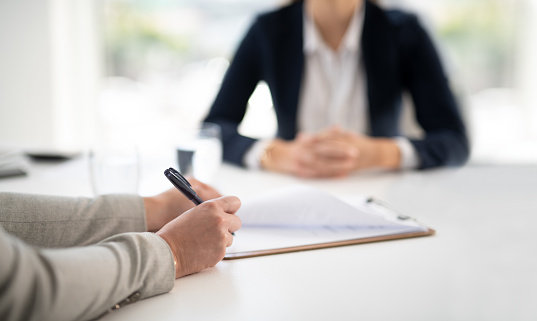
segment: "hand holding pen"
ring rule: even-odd
[[[144,206],[146,210],[146,216],[147,230],[151,232],[155,232],[159,230],[165,225],[176,218],[183,213],[197,206],[174,187],[171,188],[157,195],[144,197]],[[206,200],[215,199],[223,196],[215,189],[211,186],[192,178],[188,181],[201,199]]]
[[[241,225],[240,219],[233,214],[240,208],[240,200],[232,195],[207,201],[187,211],[166,225],[156,233],[167,242],[173,254],[176,270],[176,278],[216,265],[225,256],[226,250],[233,242],[233,237],[231,233],[239,229]],[[194,198],[195,193],[189,185],[180,180],[174,169],[165,171],[172,175],[170,180],[178,190],[190,193],[185,196],[194,202],[203,200]],[[187,187],[193,191],[188,191]]]
[[[170,167],[171,168],[164,170],[164,174],[175,187],[182,193],[191,201],[196,205],[200,205],[204,202],[196,193],[192,187],[192,186],[184,176],[178,171]],[[232,231],[231,233],[233,236],[234,234]]]

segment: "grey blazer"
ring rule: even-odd
[[[140,233],[146,231],[145,212],[142,198],[134,195],[110,195],[93,198],[75,198],[5,193],[0,194],[0,320],[85,320],[97,318],[106,312],[137,300],[170,291],[174,284],[175,270],[171,250],[165,241],[153,233]]]

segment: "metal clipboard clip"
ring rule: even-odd
[[[368,197],[366,200],[366,204],[376,204],[383,207],[385,209],[389,210],[393,216],[400,220],[406,221],[407,220],[414,220],[415,222],[415,219],[409,216],[400,213],[393,208],[387,204],[383,202],[372,197]]]

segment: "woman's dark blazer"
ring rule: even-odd
[[[367,84],[368,111],[370,135],[376,137],[389,137],[400,136],[400,120],[403,91],[409,91],[413,101],[416,120],[425,133],[423,139],[410,139],[420,159],[420,169],[450,165],[461,165],[468,159],[469,146],[464,125],[438,56],[432,42],[414,15],[395,10],[384,10],[366,0],[366,6],[361,44],[365,68]],[[297,109],[304,65],[303,42],[303,2],[297,2],[281,9],[261,15],[256,19],[240,45],[223,81],[221,88],[205,121],[221,124],[223,130],[224,160],[243,166],[242,160],[245,153],[256,140],[239,135],[237,129],[244,116],[249,98],[259,81],[264,80],[269,86],[278,122],[278,137],[291,141],[297,133]]]

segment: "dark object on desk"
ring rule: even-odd
[[[194,151],[193,150],[189,150],[178,148],[177,149],[177,160],[179,168],[179,169],[183,174],[188,175],[193,174],[192,165],[194,153]]]
[[[36,161],[55,162],[59,162],[69,160],[75,157],[80,155],[80,151],[72,151],[50,150],[27,150],[25,154],[31,158],[31,159]]]

